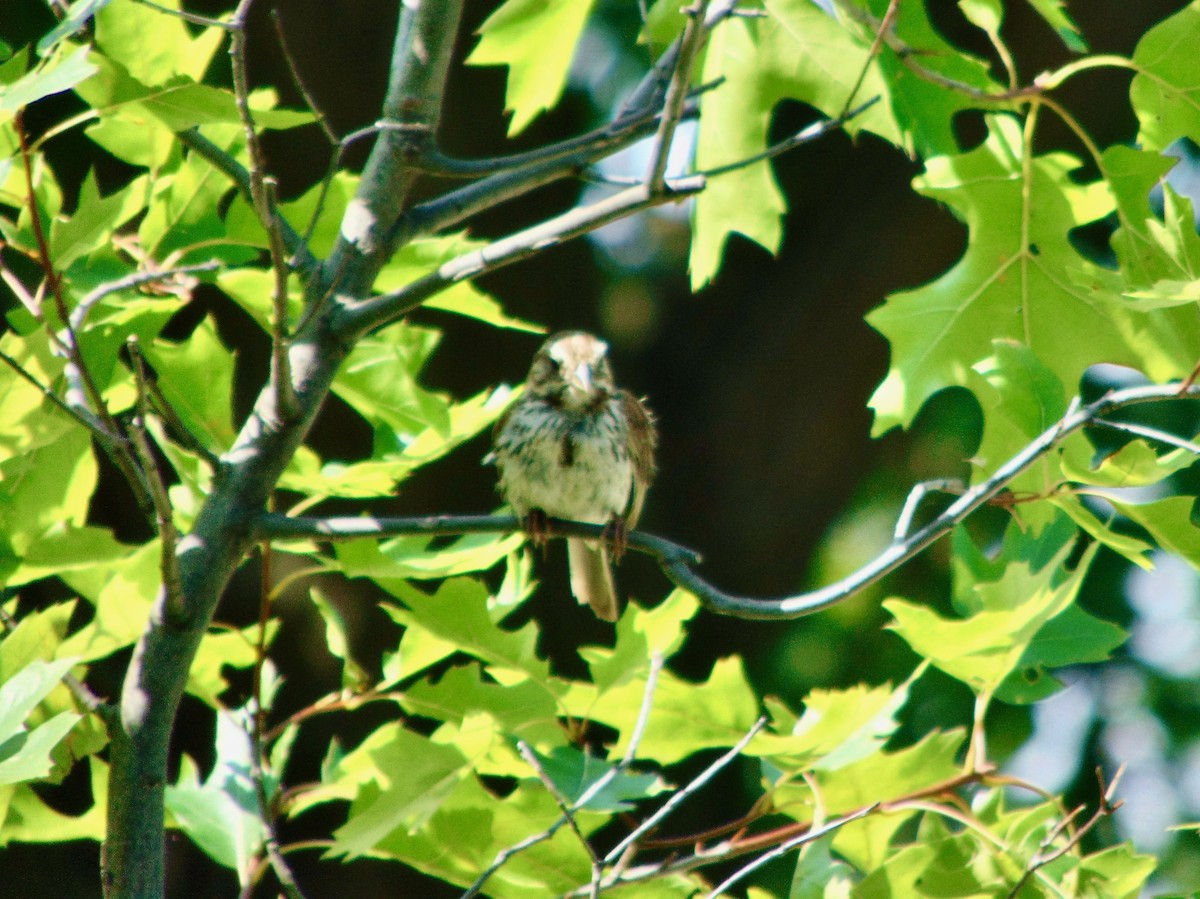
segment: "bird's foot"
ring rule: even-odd
[[[603,537],[609,548],[614,562],[619,562],[627,550],[628,540],[625,519],[620,517],[613,517],[605,527]]]
[[[545,549],[550,537],[550,533],[547,516],[544,510],[538,509],[532,509],[522,520],[522,525],[532,546],[543,551],[545,555]]]

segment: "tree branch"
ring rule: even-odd
[[[493,165],[501,169],[490,177],[414,207],[396,225],[398,239],[408,239],[454,226],[477,212],[516,198],[538,188],[578,173],[588,166],[612,154],[655,130],[662,120],[664,99],[676,67],[682,43],[682,36],[668,48],[630,94],[612,121],[596,131],[530,152],[524,158],[517,156],[504,160],[482,161],[484,165]],[[709,9],[704,21],[704,32],[710,31],[733,10],[733,0],[718,0]],[[693,98],[717,86],[719,82],[701,86],[689,94]]]
[[[704,178],[692,178],[671,181],[664,192],[656,193],[644,185],[637,185],[600,201],[581,207],[444,263],[436,270],[393,292],[341,307],[334,327],[348,339],[353,339],[399,318],[452,284],[490,272],[600,227],[638,210],[680,200],[704,189]]]
[[[161,587],[146,627],[135,648],[123,685],[119,716],[110,717],[110,796],[103,861],[105,896],[127,899],[160,899],[164,889],[164,800],[170,736],[191,665],[223,590],[254,541],[254,524],[280,477],[303,440],[351,346],[323,315],[313,315],[286,347],[296,405],[295,414],[284,414],[273,385],[265,385],[231,449],[221,458],[210,493],[191,530],[178,544],[179,577],[183,601],[183,615],[171,614],[169,590]],[[385,117],[414,104],[423,122],[436,123],[450,51],[456,35],[461,0],[411,0],[402,5]],[[386,247],[349,242],[347,234],[376,214],[390,224],[397,216],[412,177],[383,134],[374,148],[359,193],[349,209],[334,264],[315,268],[308,284],[310,296],[325,297],[341,282],[354,294],[366,292],[387,256]],[[224,152],[192,131],[179,138],[217,164],[248,192],[248,174]],[[281,227],[286,240],[295,232]]]
[[[401,16],[394,43],[391,74],[383,107],[383,119],[390,127],[380,129],[354,197],[346,209],[337,242],[324,266],[324,281],[337,284],[350,296],[361,296],[374,280],[375,275],[400,244],[394,225],[406,207],[410,190],[420,170],[410,163],[409,134],[420,140],[437,132],[446,77],[461,10],[462,0],[411,0],[401,5]]]
[[[1103,423],[1103,415],[1130,406],[1179,398],[1200,399],[1200,385],[1192,385],[1181,395],[1177,384],[1140,386],[1111,392],[1084,406],[1075,401],[1063,418],[1042,433],[985,480],[967,490],[929,523],[906,537],[898,528],[898,537],[875,558],[854,573],[830,585],[793,596],[770,599],[755,598],[726,593],[702,578],[694,569],[701,559],[696,552],[669,540],[642,532],[628,534],[628,547],[655,557],[666,576],[676,585],[692,593],[711,611],[739,618],[768,620],[797,618],[828,609],[903,565],[1000,493],[1008,483],[1069,436],[1083,428]],[[259,516],[254,526],[264,539],[313,539],[333,541],[418,534],[509,533],[521,528],[519,520],[511,516],[434,516],[407,518],[293,518],[279,514]],[[605,538],[603,526],[548,519],[547,525],[552,535]],[[1164,439],[1157,430],[1151,439]],[[1191,444],[1195,451],[1200,455],[1200,445]]]

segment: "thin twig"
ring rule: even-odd
[[[696,845],[691,854],[682,856],[672,855],[662,860],[640,865],[625,871],[614,870],[604,879],[603,886],[609,888],[652,880],[666,875],[691,871],[718,862],[726,862],[739,855],[778,846],[783,842],[808,834],[814,827],[811,822],[797,822],[766,833],[726,840],[711,846]],[[940,795],[974,783],[985,782],[990,776],[991,772],[971,772],[925,787],[906,796],[880,803],[873,803],[846,814],[850,816],[876,807],[882,812],[917,806],[921,802],[918,797]],[[926,803],[921,807],[940,813],[949,813],[949,810]],[[583,890],[577,889],[565,894],[571,897],[587,895]],[[956,820],[961,820],[962,815],[950,814]]]
[[[626,848],[636,843],[641,836],[649,831],[668,816],[683,802],[703,786],[722,769],[738,757],[743,749],[766,725],[768,719],[764,716],[759,718],[741,739],[729,750],[712,763],[694,779],[671,796],[658,811],[645,820],[606,855],[604,861],[611,862],[622,854]]]
[[[127,340],[137,392],[137,411],[131,429],[131,440],[141,468],[145,475],[155,514],[160,547],[160,562],[165,600],[164,606],[170,621],[181,622],[186,621],[187,613],[177,554],[179,535],[174,523],[173,510],[165,481],[152,452],[145,430],[145,424],[149,414],[149,397],[146,372],[136,335]]]
[[[651,657],[639,713],[625,753],[620,762],[595,781],[580,795],[571,808],[572,813],[583,808],[621,773],[631,765],[647,725],[659,674],[664,663],[662,655],[656,652]],[[521,852],[550,838],[567,823],[566,812],[544,831],[533,835],[501,851],[490,866],[481,873],[460,899],[468,899],[477,895],[490,877],[513,857]],[[598,865],[593,865],[593,892],[599,883],[602,870]]]
[[[1084,811],[1085,806],[1079,806],[1058,822],[1041,842],[1038,850],[1030,859],[1022,875],[1007,894],[1007,899],[1016,899],[1025,885],[1039,869],[1052,863],[1077,847],[1085,835],[1093,829],[1102,819],[1111,815],[1121,806],[1123,802],[1113,800],[1117,786],[1124,772],[1122,764],[1110,785],[1106,786],[1102,769],[1097,768],[1096,772],[1100,793],[1100,799],[1097,809],[1083,824],[1073,831],[1062,845],[1052,851],[1046,851],[1066,831],[1073,827],[1074,820]]]
[[[70,320],[73,329],[77,332],[81,330],[88,316],[97,303],[114,293],[152,283],[172,280],[179,276],[218,270],[223,264],[217,260],[211,260],[207,262],[159,270],[138,271],[95,288],[83,297],[71,313]]]
[[[1200,455],[1200,444],[1179,437],[1157,428],[1127,422],[1107,420],[1096,420],[1093,425],[1123,432],[1188,451],[1193,454]]]
[[[40,302],[35,294],[31,293],[12,270],[5,263],[2,256],[0,256],[0,277],[35,320],[42,322],[43,318]],[[0,241],[0,250],[6,245]]]
[[[877,28],[876,33],[863,65],[860,70],[856,80],[846,98],[838,118],[845,118],[861,87],[872,64],[880,52],[883,43],[891,32],[897,14],[899,10],[900,0],[891,0],[887,9]]]
[[[835,119],[821,121],[808,126],[799,132],[773,145],[762,152],[725,164],[696,172],[695,174],[711,178],[744,168],[759,162],[779,156],[797,147],[817,139],[834,130],[840,128],[878,102],[880,98],[875,97],[844,113]]]
[[[652,150],[645,180],[650,189],[656,193],[665,187],[665,175],[676,129],[681,119],[688,93],[694,61],[708,33],[705,21],[709,0],[695,0],[692,5],[683,9],[687,20],[679,41],[679,49],[663,103],[658,129],[652,143]]]
[[[574,809],[572,805],[562,793],[541,764],[536,755],[524,740],[517,740],[517,748],[522,757],[538,777],[554,799],[567,823],[584,847],[591,860],[593,870],[600,866],[600,861],[575,819]]]
[[[245,200],[253,205],[250,173],[230,154],[193,128],[186,131],[176,132],[175,137],[192,151],[204,159],[231,180]],[[303,274],[310,275],[315,272],[318,264],[305,239],[276,211],[277,226],[286,248],[291,255],[291,264]]]
[[[21,154],[30,215],[30,224],[38,247],[39,261],[58,317],[66,335],[65,339],[58,338],[52,329],[47,328],[50,341],[65,358],[64,375],[69,383],[65,404],[85,410],[102,424],[105,432],[119,436],[121,432],[86,364],[68,311],[61,274],[57,270],[51,257],[48,239],[34,186],[32,168],[33,160],[23,122],[23,110],[18,110],[13,119]],[[125,479],[143,515],[151,519],[154,513],[146,473],[141,471],[129,443],[121,436],[102,445]]]
[[[297,415],[298,405],[292,383],[288,351],[290,340],[287,317],[287,302],[288,262],[273,181],[267,177],[264,158],[250,107],[246,57],[247,19],[253,0],[240,0],[232,18],[231,43],[229,53],[232,65],[234,96],[245,139],[250,162],[249,185],[251,202],[260,223],[267,233],[271,267],[274,277],[271,326],[272,347],[271,360],[271,379],[275,395],[277,413],[286,419]]]
[[[206,446],[188,428],[162,391],[155,377],[149,376],[151,372],[147,369],[147,390],[154,411],[170,430],[170,434],[174,440],[196,455],[214,472],[220,467],[220,458]]]
[[[50,388],[42,383],[16,360],[5,352],[0,351],[0,359],[21,377],[41,392],[44,398],[79,423],[95,436],[101,444],[107,448],[124,439],[118,434],[110,433],[102,422],[85,407],[78,407],[68,404]]]
[[[279,46],[293,83],[303,98],[307,107],[313,114],[318,124],[332,145],[337,146],[340,141],[329,122],[327,117],[317,103],[315,97],[300,74],[296,58],[290,47],[278,8],[273,7],[269,13]]]
[[[674,65],[674,51],[679,48],[678,41],[664,53],[627,99],[611,122],[589,133],[522,154],[486,160],[468,161],[451,160],[426,147],[431,163],[443,170],[472,177],[492,171],[490,176],[414,207],[406,212],[396,224],[397,233],[407,239],[422,234],[434,233],[455,226],[478,212],[490,209],[561,179],[578,175],[590,165],[615,153],[654,131],[660,118],[662,99]],[[722,85],[722,78],[694,88],[684,115],[690,116],[700,95]],[[726,0],[709,10],[709,21],[714,23],[714,12],[727,8]],[[420,167],[419,154],[412,164]]]
[[[275,804],[268,794],[264,762],[265,756],[261,739],[261,725],[264,715],[264,711],[258,701],[259,693],[256,689],[255,698],[254,719],[251,723],[252,743],[251,777],[254,783],[259,810],[259,821],[264,829],[264,846],[267,862],[288,899],[306,899],[297,883],[294,873],[285,858],[280,845],[275,824],[276,817]],[[254,880],[246,888],[253,892]]]
[[[893,534],[893,542],[900,542],[904,540],[911,529],[915,515],[924,499],[931,493],[936,492],[961,494],[966,488],[966,484],[962,481],[955,479],[935,479],[919,483],[913,487],[906,499],[896,523]]]
[[[796,847],[812,842],[852,822],[863,818],[875,811],[880,805],[874,804],[863,808],[851,814],[838,818],[808,832],[788,840],[771,850],[761,855],[729,876],[708,894],[706,899],[715,899],[736,883],[766,864],[786,854]]]

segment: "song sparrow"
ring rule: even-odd
[[[494,434],[494,455],[500,471],[500,488],[536,544],[546,541],[545,518],[550,517],[606,525],[615,556],[622,552],[626,530],[635,526],[655,471],[656,433],[652,416],[642,402],[628,392],[615,388],[606,355],[608,344],[584,332],[562,332],[549,338],[534,357],[522,396],[497,423]],[[572,592],[581,604],[586,602],[600,619],[616,621],[619,614],[606,543],[567,538]]]

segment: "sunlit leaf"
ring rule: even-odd
[[[27,726],[26,720],[34,709],[62,680],[78,660],[68,658],[50,662],[34,661],[0,684],[0,786],[48,776],[53,765],[50,752],[82,717],[74,712],[62,712],[33,727]]]
[[[214,861],[237,872],[240,884],[249,884],[253,866],[267,836],[258,789],[253,779],[253,751],[246,716],[219,709],[217,714],[216,761],[209,777],[201,784],[194,762],[185,757],[177,783],[166,788],[166,807],[179,827]]]
[[[555,105],[565,87],[572,57],[591,9],[591,0],[547,4],[541,0],[507,0],[479,27],[480,41],[468,60],[475,65],[505,65],[509,68],[505,107],[514,114],[509,127],[510,136],[519,133],[541,112]]]

